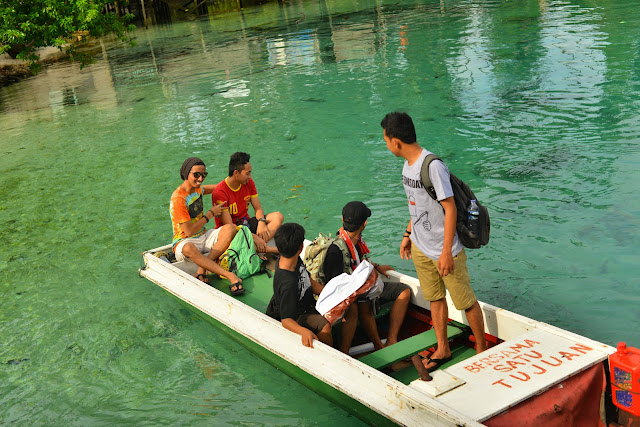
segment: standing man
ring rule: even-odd
[[[173,250],[177,261],[189,260],[199,266],[195,277],[208,284],[207,271],[226,277],[231,282],[230,290],[233,295],[245,293],[240,280],[235,274],[224,269],[215,262],[220,255],[228,248],[236,233],[235,226],[227,225],[219,228],[206,230],[205,225],[214,217],[218,217],[223,211],[223,203],[215,204],[208,212],[203,213],[203,194],[211,194],[211,186],[204,188],[202,184],[207,175],[204,162],[195,156],[185,160],[180,171],[180,176],[183,182],[172,194],[170,202],[170,213],[174,232],[173,243]]]
[[[257,252],[266,252],[277,253],[277,248],[266,244],[273,236],[283,221],[283,215],[279,212],[273,212],[265,214],[260,202],[255,184],[251,177],[252,170],[249,153],[237,152],[231,156],[229,164],[229,176],[214,187],[212,197],[213,206],[225,202],[226,206],[220,217],[216,217],[216,227],[226,224],[247,225],[253,234]],[[248,211],[249,203],[254,208],[255,217],[250,217]]]
[[[448,309],[446,301],[446,289],[450,294],[453,302],[457,309],[464,310],[468,321],[476,340],[476,350],[478,354],[487,348],[484,331],[483,313],[470,286],[470,279],[466,265],[466,254],[456,232],[457,213],[450,181],[449,171],[442,161],[436,160],[431,162],[428,173],[437,196],[437,202],[431,198],[422,184],[421,175],[422,165],[429,152],[418,144],[412,119],[405,113],[394,112],[386,115],[381,123],[387,148],[396,156],[405,159],[402,175],[403,183],[409,205],[410,220],[403,237],[400,249],[401,258],[406,259],[412,258],[417,272],[424,298],[430,302],[430,308],[438,345],[436,351],[423,362],[417,354],[412,360],[423,380],[429,379],[428,372],[435,369],[452,358],[446,331],[446,325],[448,321]]]

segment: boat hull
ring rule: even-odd
[[[382,415],[376,412],[354,399],[330,386],[321,380],[308,373],[284,359],[267,350],[260,345],[211,317],[206,315],[178,298],[175,298],[201,318],[257,356],[277,369],[319,395],[357,417],[369,425],[378,426],[395,426],[396,424]]]
[[[317,393],[372,425],[463,425],[476,426],[554,387],[604,361],[615,349],[564,330],[479,302],[484,314],[486,332],[504,341],[486,352],[434,373],[434,381],[428,382],[417,380],[403,383],[355,359],[319,342],[314,342],[314,348],[302,347],[299,335],[282,328],[281,323],[263,314],[265,306],[256,307],[255,296],[260,295],[260,301],[267,301],[271,291],[271,280],[252,278],[243,281],[248,294],[240,298],[231,297],[218,280],[219,290],[192,277],[192,271],[159,259],[152,253],[170,248],[162,247],[143,253],[144,266],[140,273],[200,313],[203,317],[258,356]],[[540,364],[534,360],[526,367],[520,352],[547,357],[565,354],[570,356],[561,363],[561,368],[548,369],[548,374],[540,375]],[[392,271],[393,279],[407,284],[412,290],[413,307],[428,309],[430,304],[422,299],[418,280]],[[515,376],[507,378],[490,365],[494,354],[522,370]],[[466,324],[465,312],[456,310],[448,300],[450,319]],[[512,387],[512,378],[527,378],[522,384]],[[569,350],[580,353],[572,356]],[[512,356],[517,362],[506,360]],[[528,374],[525,370],[536,368]]]
[[[366,422],[376,425],[384,425],[388,420],[395,424],[411,426],[419,425],[448,426],[462,425],[481,426],[476,421],[432,399],[421,390],[404,384],[320,342],[314,342],[314,348],[302,347],[299,335],[282,328],[279,322],[246,305],[242,301],[203,283],[181,269],[154,256],[153,252],[165,250],[169,247],[161,247],[143,254],[144,267],[140,269],[140,275],[152,281],[220,325],[233,332],[232,336],[259,356],[326,398],[351,411]],[[371,411],[381,416],[374,416]]]

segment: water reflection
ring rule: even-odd
[[[399,237],[408,218],[400,177],[402,162],[386,152],[378,122],[389,110],[406,110],[414,117],[420,142],[445,158],[451,170],[465,180],[492,211],[492,240],[489,247],[469,255],[475,289],[481,300],[614,344],[620,338],[640,346],[640,331],[619,329],[619,323],[637,324],[637,248],[640,204],[636,189],[640,160],[640,73],[640,45],[636,29],[640,11],[632,2],[593,6],[582,1],[360,0],[306,0],[273,3],[188,22],[136,31],[136,47],[105,43],[95,64],[83,69],[61,63],[47,68],[37,77],[0,89],[0,199],[0,231],[9,254],[0,260],[0,287],[3,291],[4,347],[8,380],[0,384],[0,394],[9,396],[0,418],[9,423],[26,418],[37,424],[63,424],[73,417],[95,423],[96,404],[115,417],[101,423],[146,423],[151,412],[164,424],[203,424],[202,416],[188,411],[194,401],[235,402],[239,384],[249,397],[229,414],[229,424],[243,419],[268,424],[311,424],[326,419],[343,424],[354,421],[217,334],[208,324],[180,313],[172,299],[135,276],[140,251],[171,240],[167,195],[179,184],[177,170],[183,158],[196,154],[206,160],[211,184],[226,177],[228,156],[237,150],[250,152],[262,203],[282,211],[288,219],[303,223],[309,236],[337,231],[342,205],[352,199],[363,199],[373,210],[366,238],[377,259],[411,274],[412,263],[398,259]],[[15,191],[26,184],[28,197]],[[155,402],[140,412],[141,402]],[[220,414],[211,406],[206,416]],[[38,411],[54,414],[45,419]]]
[[[5,113],[49,109],[51,118],[64,116],[64,107],[89,103],[100,109],[114,108],[121,102],[131,102],[126,92],[118,93],[118,89],[160,84],[164,96],[169,98],[180,91],[179,87],[189,82],[210,79],[212,75],[222,82],[213,84],[211,94],[228,98],[250,96],[250,90],[242,79],[237,78],[277,66],[314,66],[323,62],[361,61],[372,57],[383,46],[376,39],[375,24],[358,22],[333,24],[328,10],[329,5],[323,1],[319,16],[308,16],[303,12],[304,22],[289,16],[300,16],[294,12],[298,7],[282,6],[270,10],[278,12],[274,27],[283,27],[287,32],[271,36],[266,33],[247,32],[246,27],[255,29],[260,17],[242,12],[235,14],[241,26],[241,38],[226,37],[224,28],[230,24],[209,16],[210,27],[203,22],[139,30],[137,34],[137,45],[108,53],[103,44],[103,53],[93,65],[81,71],[74,65],[58,65],[47,68],[36,78],[27,80],[2,91],[0,110]]]
[[[402,203],[393,174],[398,167],[380,145],[378,118],[391,109],[406,109],[414,115],[422,138],[466,179],[486,193],[489,205],[506,222],[522,211],[546,225],[563,220],[567,208],[608,209],[610,200],[590,200],[590,195],[602,195],[619,184],[607,171],[630,167],[617,158],[611,146],[640,136],[636,118],[640,105],[633,84],[638,81],[639,42],[626,31],[619,31],[619,15],[608,9],[564,2],[529,0],[516,5],[499,2],[410,1],[404,2],[320,0],[290,3],[273,3],[220,15],[211,14],[201,20],[136,31],[136,47],[104,44],[95,64],[81,70],[75,65],[53,65],[36,77],[0,90],[0,113],[3,148],[31,135],[28,127],[76,124],[101,132],[106,122],[129,130],[118,135],[117,147],[148,141],[180,155],[185,151],[228,154],[230,142],[257,150],[277,145],[277,155],[268,166],[275,183],[285,169],[316,194],[344,180],[358,182],[364,177],[375,183],[356,195],[369,197],[378,209],[388,212]],[[512,242],[529,235],[525,229],[496,222],[496,231]],[[562,250],[543,244],[544,236],[532,232],[535,248],[547,254]],[[293,215],[310,216],[297,201],[284,198]],[[497,251],[508,265],[510,243],[497,243]],[[329,209],[316,224],[318,228],[336,219]],[[571,244],[586,246],[594,234],[584,233]],[[391,242],[390,232],[380,228],[380,241]],[[375,164],[363,161],[352,165],[349,159],[371,159]],[[636,145],[628,144],[630,154],[638,153]],[[383,254],[396,253],[382,244]],[[621,5],[624,14],[637,13]],[[521,265],[511,265],[514,277]],[[307,170],[322,178],[309,179]]]

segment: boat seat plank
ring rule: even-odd
[[[390,365],[398,361],[414,355],[428,348],[435,346],[437,341],[434,328],[401,341],[395,344],[376,351],[358,360],[376,369],[381,369]],[[450,340],[462,334],[465,330],[453,325],[447,324],[447,335]]]
[[[378,319],[390,313],[391,310],[395,301],[389,301],[383,304],[382,304],[374,316],[377,320]]]
[[[452,360],[441,365],[438,369],[445,369],[476,355],[475,349],[463,345],[451,346],[452,356]],[[419,378],[418,372],[412,364],[409,364],[408,366],[389,374],[390,376],[406,385],[408,385],[415,380]]]

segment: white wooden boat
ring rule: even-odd
[[[484,314],[487,337],[496,345],[476,356],[465,330],[466,317],[449,302],[452,336],[463,344],[453,348],[455,359],[432,374],[433,380],[429,382],[420,381],[412,365],[396,373],[382,368],[388,364],[378,362],[375,353],[359,360],[319,342],[314,342],[314,349],[301,346],[300,336],[282,328],[281,323],[263,314],[272,294],[272,280],[263,273],[245,280],[246,295],[232,298],[228,292],[228,282],[217,279],[209,286],[193,277],[194,265],[182,262],[170,263],[159,258],[153,253],[172,250],[169,245],[142,253],[144,265],[140,270],[140,275],[150,280],[203,314],[219,327],[259,356],[315,391],[373,425],[395,424],[411,426],[422,425],[506,425],[518,418],[517,425],[539,425],[539,411],[550,411],[544,398],[552,398],[551,412],[564,412],[565,420],[590,419],[594,424],[606,416],[601,407],[613,408],[603,390],[608,356],[615,352],[614,348],[553,326],[480,302]],[[429,303],[423,299],[417,278],[391,271],[392,279],[408,284],[413,291],[412,302],[404,327],[409,335],[423,334],[412,341],[427,341],[429,312]],[[410,342],[409,336],[387,350]],[[591,394],[580,394],[586,386],[591,387]]]

